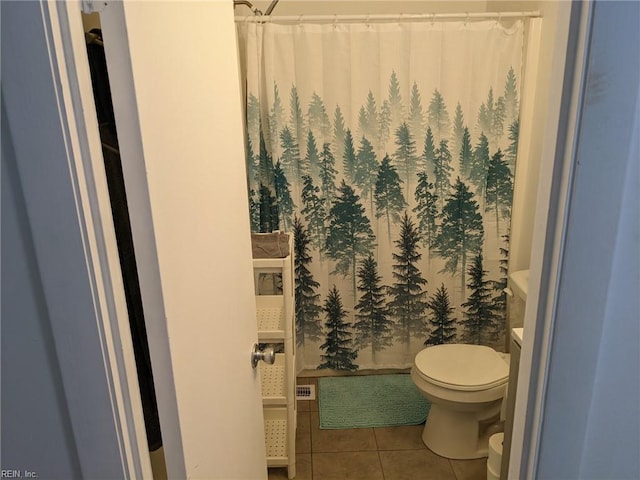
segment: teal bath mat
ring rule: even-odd
[[[429,408],[429,403],[419,392],[408,374],[332,377],[323,377],[318,379],[318,392],[320,429],[339,429],[393,426],[404,425],[416,425],[425,421]]]

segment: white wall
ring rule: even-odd
[[[299,0],[279,0],[271,15],[311,15],[318,14],[324,15],[341,14],[428,13],[483,12],[486,7],[486,1],[474,0],[469,1],[415,0],[411,1],[377,0],[322,1],[314,0],[303,1]],[[250,8],[238,4],[235,8],[235,14],[242,16],[252,14]],[[272,1],[260,0],[251,3],[264,13]]]

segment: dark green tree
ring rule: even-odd
[[[465,298],[465,277],[467,266],[467,259],[481,252],[484,236],[482,219],[477,202],[473,198],[473,194],[463,182],[458,177],[452,191],[447,200],[442,211],[440,228],[436,240],[437,249],[440,256],[446,260],[443,271],[454,275],[459,273],[461,278],[461,288],[462,298]]]
[[[264,233],[279,230],[279,223],[277,201],[270,188],[260,183],[259,192],[259,231]]]
[[[513,176],[515,173],[515,169],[517,153],[518,146],[519,128],[519,122],[516,118],[509,127],[509,139],[510,143],[506,151],[506,159]]]
[[[378,169],[378,162],[372,145],[366,137],[362,137],[360,145],[357,154],[356,166],[354,174],[354,182],[360,189],[363,201],[370,200],[371,213],[373,216],[374,208],[374,192]]]
[[[496,307],[491,298],[491,292],[490,281],[485,280],[486,272],[483,268],[483,258],[481,253],[478,253],[474,256],[472,265],[469,268],[469,281],[468,286],[471,292],[466,302],[462,303],[464,319],[460,322],[463,326],[462,340],[466,343],[487,345],[495,342],[497,329]]]
[[[474,185],[476,196],[483,202],[485,191],[487,174],[490,158],[488,138],[484,134],[480,134],[479,142],[474,150],[468,178],[470,183]]]
[[[376,353],[391,345],[392,341],[392,321],[385,303],[385,287],[381,285],[381,278],[378,274],[375,258],[370,254],[362,263],[358,271],[358,289],[361,295],[359,300],[355,307],[356,312],[355,316],[357,321],[354,325],[356,336],[355,344],[359,350],[371,345],[372,351],[372,360],[375,364]]]
[[[308,170],[313,178],[316,179],[319,177],[320,169],[319,162],[320,164],[319,154],[317,146],[313,132],[310,129],[307,135],[305,162]]]
[[[456,319],[451,316],[455,310],[451,305],[449,295],[443,283],[428,302],[427,305],[430,311],[428,318],[428,322],[431,327],[431,333],[424,343],[425,346],[454,343],[456,339],[456,329],[455,325]]]
[[[325,200],[327,206],[330,206],[334,202],[336,186],[335,184],[335,180],[337,172],[335,168],[335,159],[331,151],[330,145],[328,142],[323,144],[323,149],[320,155],[320,162],[319,167],[320,171],[319,175],[320,187],[320,191],[322,196]]]
[[[380,111],[379,118],[379,124],[378,135],[377,139],[378,143],[377,147],[380,152],[386,151],[386,145],[389,140],[391,124],[391,109],[389,101],[385,99],[382,104]]]
[[[479,110],[478,119],[478,130],[483,133],[492,141],[499,141],[499,140],[503,133],[505,114],[505,102],[503,97],[499,97],[497,101],[494,98],[493,89],[490,87],[486,102],[483,102]]]
[[[286,125],[280,133],[280,138],[282,153],[280,160],[285,174],[291,178],[298,179],[307,173],[305,166],[301,160],[299,146],[294,136]]]
[[[256,182],[259,187],[258,192],[259,196],[260,222],[259,220],[260,232],[269,232],[279,229],[279,221],[278,202],[275,193],[275,171],[271,155],[267,150],[262,130],[260,130],[259,138],[260,146],[257,169],[257,177]]]
[[[359,114],[359,129],[361,136],[367,137],[369,139],[377,140],[378,134],[378,114],[375,99],[372,92],[369,90],[367,97],[366,107],[361,107]]]
[[[430,103],[428,109],[428,124],[431,128],[436,142],[438,142],[442,139],[449,137],[450,119],[444,100],[440,92],[436,89],[435,89]]]
[[[393,277],[395,281],[389,289],[390,298],[389,307],[397,321],[395,335],[399,340],[405,344],[408,355],[411,336],[422,336],[425,330],[426,290],[427,280],[422,277],[417,265],[421,258],[419,251],[420,236],[413,222],[406,212],[401,221],[400,238],[394,242],[397,248],[398,253],[393,253]]]
[[[462,139],[458,157],[459,161],[459,166],[460,174],[465,181],[469,180],[470,173],[472,168],[473,156],[474,151],[471,143],[471,139],[469,131],[467,127],[464,127]]]
[[[320,139],[321,143],[325,143],[329,140],[331,133],[331,123],[322,99],[316,92],[313,92],[311,101],[308,110],[308,123],[309,129],[314,135],[315,139]]]
[[[260,202],[256,192],[254,189],[249,189],[249,207],[251,230],[253,232],[261,232],[260,217]]]
[[[326,239],[326,251],[328,256],[336,262],[334,273],[339,273],[345,276],[351,273],[353,281],[353,291],[355,300],[356,288],[356,266],[359,258],[368,256],[375,243],[375,238],[369,220],[366,216],[359,197],[349,185],[343,180],[339,188],[338,196],[330,211],[329,218],[329,232]]]
[[[261,129],[260,104],[258,99],[254,94],[249,94],[247,101],[247,109],[246,113],[247,125],[247,133],[253,145],[259,144],[259,133]]]
[[[433,244],[437,233],[437,229],[436,220],[438,216],[437,203],[437,197],[434,191],[434,184],[428,181],[428,175],[425,171],[418,173],[418,182],[415,193],[416,206],[413,209],[418,221],[418,227],[422,241],[423,246],[429,251]]]
[[[274,181],[275,195],[278,207],[279,223],[285,231],[289,231],[292,225],[292,218],[295,206],[290,194],[290,185],[281,167],[280,162],[277,162],[274,171]]]
[[[396,169],[388,155],[385,155],[378,171],[375,188],[376,217],[379,218],[385,217],[386,219],[389,242],[391,242],[391,219],[396,223],[400,221],[400,217],[399,212],[406,208],[407,204],[403,196],[401,186],[402,180],[400,179]]]
[[[274,166],[272,157],[267,149],[263,133],[261,129],[259,139],[259,152],[257,173],[259,182],[267,186],[271,189],[273,189],[274,173]]]
[[[460,153],[462,145],[464,132],[465,129],[464,120],[462,109],[460,104],[458,101],[455,111],[453,125],[453,129],[451,137],[450,150],[454,158],[458,157]]]
[[[269,132],[270,138],[269,142],[272,148],[276,148],[280,137],[280,133],[284,120],[284,110],[277,85],[274,81],[274,100],[269,113]],[[275,151],[274,154],[277,159],[278,155]]]
[[[410,191],[410,181],[416,170],[418,161],[415,142],[405,121],[398,128],[395,133],[396,139],[395,143],[397,147],[394,156],[396,160],[396,163],[404,174],[404,181],[406,182],[407,194],[408,195]]]
[[[486,185],[486,195],[485,212],[492,211],[496,219],[496,232],[497,238],[500,238],[500,220],[510,217],[511,208],[513,196],[513,185],[511,172],[506,162],[500,149],[492,156],[488,166]]]
[[[253,150],[253,145],[251,139],[249,135],[247,135],[245,141],[246,139],[245,152],[245,157],[247,169],[247,183],[250,189],[259,181],[258,174],[258,168],[256,163],[255,154]]]
[[[350,183],[354,182],[356,163],[356,151],[354,146],[353,139],[350,129],[347,129],[345,137],[343,155],[343,173],[346,180]]]
[[[420,93],[416,82],[414,81],[411,92],[408,126],[413,138],[422,138],[424,132],[425,116],[423,110]]]
[[[363,135],[374,141],[377,141],[379,133],[378,131],[379,127],[379,116],[375,99],[373,94],[370,89],[367,96],[366,111],[366,129]]]
[[[340,155],[344,152],[344,148],[346,132],[345,122],[339,105],[336,105],[334,116],[333,127],[333,140],[334,150],[333,150],[336,154]]]
[[[294,249],[295,291],[295,311],[296,341],[299,346],[304,345],[306,339],[316,341],[320,339],[322,332],[320,321],[321,307],[319,303],[320,294],[316,293],[319,283],[315,281],[308,267],[312,261],[312,257],[309,252],[309,246],[310,240],[300,219],[296,216],[293,223]]]
[[[442,206],[451,186],[450,177],[453,170],[452,164],[452,157],[448,148],[448,141],[444,139],[440,141],[439,147],[436,151],[434,170],[434,180],[435,194],[438,198]]]
[[[295,85],[292,85],[290,96],[290,118],[291,132],[295,139],[297,144],[301,146],[305,144],[306,140],[305,126],[304,117],[299,96]]]
[[[390,127],[393,128],[399,125],[403,121],[404,115],[404,108],[400,91],[400,85],[395,71],[392,71],[388,92],[388,100],[391,124],[390,122]]]
[[[489,137],[493,138],[494,118],[493,119],[495,109],[494,100],[493,89],[490,87],[486,102],[482,102],[478,115],[478,125],[479,131]]]
[[[515,121],[517,121],[519,116],[519,104],[517,88],[517,79],[512,66],[507,75],[504,92],[505,116],[505,121],[510,125]]]
[[[505,111],[505,100],[502,96],[497,99],[493,117],[492,131],[495,141],[499,142],[502,137],[504,133]]]
[[[319,188],[313,184],[312,176],[306,175],[302,177],[303,183],[302,193],[301,194],[303,206],[301,213],[304,217],[307,227],[307,236],[314,248],[321,252],[324,247],[326,239],[326,227],[325,223],[326,217],[326,208],[325,199],[319,195]]]
[[[499,248],[500,255],[499,266],[500,278],[496,281],[491,282],[494,295],[492,302],[495,307],[496,321],[496,331],[495,335],[498,339],[507,332],[507,302],[505,290],[507,288],[508,268],[509,244],[510,234],[508,233],[502,236],[504,246]]]
[[[325,342],[319,348],[327,353],[321,356],[323,362],[318,367],[318,369],[328,369],[348,371],[354,371],[358,369],[358,365],[353,363],[359,353],[353,349],[352,342],[352,334],[350,330],[351,324],[344,320],[348,313],[343,307],[342,301],[339,293],[335,285],[330,291],[325,301],[323,309],[327,318],[325,329],[327,333]]]
[[[423,169],[431,176],[433,176],[435,170],[436,156],[436,147],[435,142],[432,131],[430,127],[428,127],[426,133],[424,143],[423,152],[421,157],[423,162]]]
[[[365,131],[369,130],[368,129],[367,120],[367,114],[365,109],[362,105],[359,110],[358,117],[358,126],[359,132],[361,137],[366,136]]]

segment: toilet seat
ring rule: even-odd
[[[425,348],[416,355],[414,362],[416,373],[432,384],[453,390],[464,391],[476,391],[485,390],[505,384],[508,379],[509,367],[502,357],[493,349],[487,346],[463,344],[444,344]]]

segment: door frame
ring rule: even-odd
[[[82,25],[81,13],[99,12],[104,34],[109,47],[106,51],[107,63],[117,67],[110,71],[110,85],[114,100],[114,108],[119,132],[128,132],[119,138],[119,149],[130,160],[123,164],[129,209],[132,216],[132,230],[135,245],[145,245],[135,251],[145,312],[146,323],[153,368],[168,478],[187,478],[198,465],[187,466],[188,444],[194,442],[181,433],[192,421],[179,412],[176,368],[180,367],[171,352],[160,271],[160,264],[142,144],[143,140],[134,85],[134,67],[130,51],[124,3],[115,1],[58,2],[47,0],[50,28],[57,40],[53,50],[62,71],[63,84],[69,92],[66,107],[74,116],[64,120],[83,154],[84,169],[70,172],[78,184],[88,191],[85,211],[98,215],[113,228],[92,89]],[[149,464],[141,408],[122,419],[123,440],[121,450],[130,452],[128,461]],[[266,452],[259,451],[265,438],[256,431],[246,443],[253,455],[242,465],[220,465],[221,472],[241,466],[237,471],[259,470],[262,463],[266,479]],[[103,228],[90,223],[91,218],[79,216],[79,221],[115,253],[116,269],[120,275],[115,237],[106,235]],[[113,395],[122,399],[122,408],[140,402],[138,391],[127,391],[122,379],[114,378]],[[255,334],[246,347],[247,367],[252,373],[256,404],[260,404],[260,421],[251,424],[262,430],[262,412],[257,371],[250,368],[249,355],[251,344],[258,339]],[[126,310],[121,313],[118,335],[131,341]],[[132,351],[126,363],[116,365],[118,373],[127,368],[133,368],[132,380],[137,382]],[[115,341],[105,347],[110,356],[118,357],[119,342]],[[140,469],[127,473],[132,477],[151,477],[150,469]],[[142,436],[131,430],[131,425],[142,423]],[[103,188],[105,195],[93,194],[95,184]],[[247,318],[255,333],[255,323],[249,314]],[[248,234],[246,240],[247,252],[251,255]],[[129,448],[128,443],[136,443],[137,449]],[[245,398],[239,404],[254,403]],[[255,319],[255,306],[250,308]],[[248,411],[244,418],[253,418]]]
[[[65,254],[55,242],[41,241],[37,244],[38,261],[43,272],[42,281],[49,305],[54,344],[60,367],[82,475],[96,479],[116,472],[124,478],[153,478],[152,472],[123,282],[113,222],[85,44],[83,37],[79,3],[42,0],[32,6],[34,11],[39,10],[42,40],[37,48],[46,49],[48,75],[41,76],[46,85],[39,84],[34,87],[43,89],[58,109],[48,110],[43,115],[57,116],[59,123],[51,126],[51,139],[64,145],[64,166],[52,163],[54,175],[47,179],[43,189],[37,162],[20,162],[19,169],[34,238],[48,239],[52,223],[63,223],[81,235],[82,251]],[[75,299],[56,294],[60,271],[55,266],[64,261],[66,270],[75,274],[86,273],[87,277],[78,274],[77,283],[88,286],[89,296],[75,286],[76,280],[68,278]],[[42,198],[58,198],[57,192],[64,190],[71,196],[73,204],[57,204],[54,216],[42,216]],[[84,356],[83,349],[98,347],[101,362],[99,366]],[[59,152],[37,151],[42,158]],[[96,405],[96,392],[107,393]],[[93,307],[89,310],[80,310],[88,300]],[[105,400],[110,406],[108,416],[103,404]],[[35,86],[24,85],[21,94]],[[30,52],[33,45],[27,45],[24,52]],[[12,122],[12,128],[21,128]],[[107,441],[115,444],[101,445]]]
[[[105,362],[105,371],[114,412],[114,420],[120,431],[118,443],[126,469],[125,474],[133,478],[151,478],[151,472],[126,306],[104,169],[88,64],[80,59],[85,47],[83,39],[76,34],[82,30],[79,2],[57,2],[53,0],[41,0],[43,18],[49,43],[50,60],[54,75],[61,122],[67,133],[69,174],[77,190],[78,221],[85,235],[86,254],[92,276],[96,304],[103,333],[101,340]],[[521,421],[514,426],[515,444],[511,451],[511,472],[519,472],[513,478],[522,478],[535,469],[539,435],[535,421],[542,411],[549,358],[548,352],[552,337],[553,302],[558,292],[557,279],[559,272],[551,269],[551,265],[557,265],[563,243],[562,235],[566,227],[566,207],[570,200],[570,190],[571,142],[564,144],[546,144],[546,161],[542,170],[548,177],[538,202],[536,217],[546,215],[552,200],[559,200],[556,209],[557,217],[544,223],[546,228],[538,228],[534,240],[534,248],[540,252],[538,258],[532,256],[530,297],[536,301],[536,309],[527,308],[525,325],[537,323],[536,332],[525,331],[521,372],[518,390],[526,393],[517,397],[516,412]],[[574,131],[579,92],[575,90],[582,80],[584,73],[580,65],[561,65],[559,75],[573,74],[571,95],[563,107],[573,113],[572,122],[565,132]],[[179,440],[180,425],[173,391],[173,401],[164,402],[162,429],[174,429],[179,434],[170,436]],[[585,7],[571,14],[577,22],[575,45],[584,49],[588,19],[585,13],[591,7]],[[167,338],[159,338],[165,355],[155,356],[154,366],[172,378]],[[158,273],[156,285],[147,283],[148,292],[143,292],[162,313],[161,290]],[[140,260],[157,269],[155,242],[149,241],[150,248]],[[148,198],[145,182],[140,181],[141,190],[133,194]],[[557,182],[550,181],[557,168],[565,169]],[[154,237],[149,208],[147,213],[150,241]],[[125,128],[137,128],[137,118],[130,118]],[[532,372],[534,356],[544,363]],[[91,9],[95,2],[85,1],[82,6]],[[129,146],[141,152],[141,144]],[[156,359],[164,357],[165,363],[158,365]],[[174,451],[181,452],[180,444],[174,446]],[[165,393],[171,398],[171,384]],[[75,431],[76,435],[82,439],[82,431]],[[126,31],[120,39],[126,43]]]
[[[153,221],[144,161],[143,149],[135,97],[131,60],[128,54],[128,38],[122,2],[102,2],[84,1],[83,6],[84,13],[99,13],[102,28],[112,34],[108,40],[110,48],[118,53],[118,70],[109,72],[109,81],[113,99],[118,131],[136,132],[132,135],[118,136],[119,150],[134,160],[123,164],[128,207],[131,215],[136,217],[131,226],[134,239],[134,247],[145,316],[145,323],[153,372],[159,420],[162,434],[163,450],[168,478],[187,478],[171,354],[165,322],[148,322],[149,318],[166,319]],[[80,14],[69,4],[66,10],[73,10],[70,15]],[[120,105],[127,109],[127,115],[120,115]],[[67,35],[73,36],[79,26],[75,26]],[[137,243],[145,245],[145,249],[135,248]],[[110,52],[105,49],[107,57]]]

